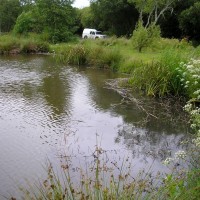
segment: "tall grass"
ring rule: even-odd
[[[199,188],[200,186],[200,182],[199,177],[200,173],[199,169],[188,172],[182,171],[177,168],[176,174],[169,174],[165,176],[159,174],[154,174],[151,172],[152,168],[150,166],[149,171],[145,172],[142,169],[135,178],[131,175],[134,170],[134,167],[128,157],[124,158],[121,166],[118,166],[117,162],[112,160],[108,162],[105,151],[101,148],[97,146],[94,152],[94,161],[86,164],[87,168],[78,168],[76,171],[76,175],[78,179],[77,183],[73,181],[74,176],[72,171],[74,167],[71,163],[70,156],[66,157],[66,159],[62,161],[60,167],[56,170],[49,161],[46,170],[47,176],[45,180],[41,180],[34,185],[24,186],[20,186],[21,195],[21,199],[30,200],[76,200],[80,199],[85,200],[130,200],[134,199],[141,200],[145,199],[149,200],[188,199],[198,199],[200,192]],[[15,197],[10,198],[15,200]],[[111,165],[107,164],[110,162]]]
[[[26,38],[22,37],[18,37],[11,35],[3,35],[1,36],[0,37],[0,54],[11,54],[30,53],[45,53],[49,52],[50,48],[48,43],[40,40],[40,39],[33,37],[28,37]]]
[[[62,163],[59,169],[59,173],[56,173],[56,171],[49,162],[46,169],[47,173],[47,178],[43,180],[35,185],[29,185],[29,187],[21,187],[21,199],[32,200],[41,200],[45,199],[52,200],[69,200],[82,199],[84,200],[89,199],[94,200],[113,199],[119,199],[123,200],[130,199],[143,199],[144,194],[150,194],[153,190],[153,186],[156,186],[159,176],[156,176],[153,184],[151,175],[142,171],[137,175],[139,176],[133,178],[131,175],[132,167],[130,161],[128,157],[124,159],[121,166],[118,166],[115,161],[111,161],[112,166],[108,166],[108,162],[106,158],[106,153],[101,147],[96,147],[94,154],[94,162],[85,169],[78,168],[80,169],[76,172],[79,173],[78,183],[73,181],[72,170],[73,166],[69,163],[71,163],[70,157]],[[118,173],[114,175],[114,171],[115,169]]]
[[[175,39],[170,40],[168,39],[160,39],[156,41],[152,48],[149,47],[144,50],[142,54],[133,49],[131,41],[125,38],[118,38],[112,37],[105,40],[81,40],[78,44],[64,45],[52,46],[56,53],[56,59],[69,64],[80,65],[84,64],[92,66],[96,66],[102,68],[107,68],[117,72],[126,73],[130,74],[131,76],[129,84],[132,88],[143,90],[148,96],[157,96],[161,97],[166,95],[183,96],[187,96],[186,91],[181,81],[181,75],[177,69],[181,62],[187,62],[192,57],[198,57],[198,48],[194,48],[185,40],[180,41]]]

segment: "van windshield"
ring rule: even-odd
[[[102,32],[100,31],[96,31],[96,34],[102,34]]]

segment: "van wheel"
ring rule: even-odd
[[[85,36],[84,35],[84,39],[87,39],[89,37]]]
[[[95,41],[97,39],[99,39],[99,37],[95,37]]]

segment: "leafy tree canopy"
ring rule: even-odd
[[[129,3],[128,0],[95,0],[91,1],[91,11],[93,19],[93,24],[91,25],[96,25],[95,27],[99,29],[105,30],[111,33],[112,34],[116,34],[117,36],[124,35],[128,35],[131,33],[135,26],[136,22],[138,18],[138,13],[134,5]]]
[[[19,0],[1,0],[0,5],[0,33],[3,32],[10,32],[13,27],[18,16],[22,11]]]
[[[181,30],[182,30],[184,35],[187,37],[197,40],[199,40],[200,38],[200,2],[197,2],[189,8],[183,11],[182,12],[179,18],[180,26]]]
[[[14,30],[17,33],[23,33],[32,32],[41,33],[46,36],[45,37],[45,38],[54,43],[58,42],[62,42],[69,41],[73,34],[76,28],[75,26],[76,14],[75,9],[70,5],[74,2],[71,0],[35,0],[34,2],[30,2],[35,6],[32,6],[31,10],[27,12],[22,14],[17,20]]]
[[[156,24],[161,17],[167,12],[165,11],[169,11],[173,12],[173,10],[174,6],[177,1],[182,1],[180,0],[128,0],[129,2],[134,4],[138,10],[140,14],[140,21],[144,21],[144,16],[146,16],[147,17],[145,27],[147,27],[152,23]]]

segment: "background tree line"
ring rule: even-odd
[[[59,42],[64,42],[69,41],[75,34],[81,34],[83,28],[88,27],[99,29],[111,35],[122,36],[130,36],[135,28],[138,20],[142,21],[143,26],[147,27],[151,24],[159,25],[161,29],[161,34],[163,37],[174,38],[187,38],[191,40],[200,41],[200,0],[117,0],[91,0],[91,4],[90,7],[79,9],[72,7],[73,0],[0,0],[0,32],[8,32],[12,31],[17,34],[27,34],[31,32],[37,33],[42,35],[43,39],[48,40],[54,43]]]

